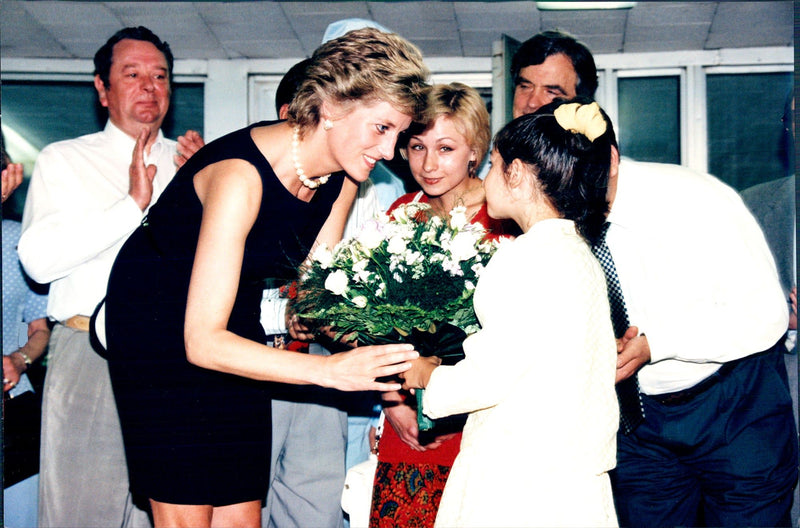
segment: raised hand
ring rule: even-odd
[[[151,133],[148,128],[144,128],[140,133],[138,137],[133,151],[132,160],[129,170],[129,194],[143,212],[148,206],[152,198],[153,190],[153,182],[158,168],[154,165],[145,166],[144,161],[144,150]]]
[[[1,176],[2,180],[2,189],[1,193],[2,202],[4,202],[23,181],[23,165],[20,163],[9,163],[6,168],[2,170]]]
[[[177,153],[174,157],[174,162],[178,168],[182,167],[190,157],[191,157],[201,148],[205,145],[205,143],[201,135],[197,132],[193,130],[187,130],[185,134],[177,138]]]

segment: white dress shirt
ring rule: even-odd
[[[129,195],[129,172],[135,141],[109,121],[104,131],[48,145],[38,156],[29,188],[23,217],[22,234],[18,248],[19,257],[27,273],[38,283],[51,283],[47,313],[52,320],[62,321],[76,315],[91,315],[96,306],[105,296],[110,270],[123,243],[141,222],[145,214]],[[155,164],[157,168],[151,205],[155,201],[177,171],[172,157],[176,154],[176,143],[163,137],[161,130],[145,159],[145,165]]]
[[[768,349],[780,339],[788,325],[788,316],[774,261],[760,228],[735,191],[714,177],[679,166],[623,160],[620,165],[616,197],[611,209],[607,242],[614,258],[631,324],[647,335],[652,360],[639,371],[640,389],[647,394],[662,394],[691,387],[717,370],[724,363]]]

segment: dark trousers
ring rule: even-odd
[[[617,512],[621,526],[656,528],[680,526],[788,526],[793,488],[798,477],[798,451],[796,429],[782,354],[772,350],[740,360],[706,389],[686,402],[660,403],[655,397],[643,396],[646,420],[630,435],[618,435],[618,464],[612,475]]]

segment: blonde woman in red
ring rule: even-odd
[[[405,151],[413,177],[422,190],[401,196],[389,209],[389,214],[400,205],[412,202],[428,203],[431,207],[425,212],[448,219],[451,209],[463,207],[468,221],[486,226],[492,239],[515,231],[516,225],[493,220],[488,216],[483,183],[476,175],[488,149],[490,138],[489,115],[479,93],[471,87],[458,83],[432,86],[427,98],[427,108],[421,122],[413,123],[408,132],[409,139]],[[409,392],[390,392],[383,395],[386,421],[379,447],[379,460],[373,495],[370,526],[432,526],[448,474],[458,452],[461,439],[460,428],[439,432],[435,429],[422,433],[418,430],[416,409]]]

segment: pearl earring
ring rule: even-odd
[[[333,122],[328,119],[324,119],[323,122],[323,127],[325,131],[329,130],[333,128]]]

